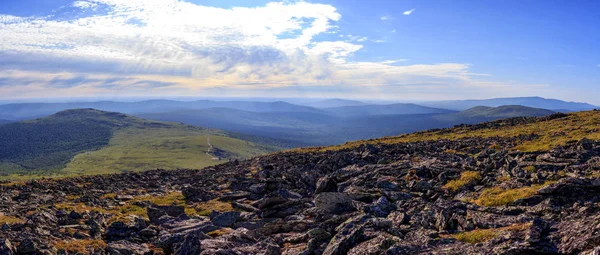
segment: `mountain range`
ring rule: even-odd
[[[184,110],[196,110],[214,108],[225,108],[253,112],[286,112],[291,113],[306,112],[328,114],[339,117],[363,116],[368,115],[441,113],[452,111],[460,111],[479,106],[497,107],[507,105],[517,105],[565,112],[587,110],[598,108],[590,104],[569,102],[552,99],[547,99],[536,97],[526,98],[505,98],[482,100],[444,101],[436,102],[424,102],[417,104],[405,104],[401,103],[391,104],[371,104],[358,101],[338,99],[332,99],[319,101],[291,103],[280,101],[261,102],[263,101],[221,101],[207,100],[185,101],[163,100],[151,100],[135,102],[123,102],[109,101],[87,102],[51,103],[16,103],[0,105],[0,119],[13,120],[25,120],[47,116],[57,112],[70,109],[91,108],[105,111],[118,112],[129,114],[156,113]]]
[[[573,102],[569,102],[553,99],[548,99],[540,97],[516,97],[514,98],[501,98],[478,100],[464,100],[444,101],[422,102],[419,104],[426,106],[460,111],[479,106],[496,107],[506,105],[519,105],[528,107],[539,108],[563,112],[569,112],[591,110],[599,107],[587,103]]]
[[[486,121],[518,116],[541,116],[551,114],[552,111],[519,106],[507,106],[496,108],[477,107],[463,112],[458,112],[409,104],[395,104],[391,105],[370,105],[327,108],[320,112],[302,112],[298,113],[282,112],[254,112],[222,108],[214,108],[198,110],[184,110],[159,113],[143,113],[134,115],[144,118],[165,121],[177,122],[250,134],[288,141],[292,147],[299,147],[317,145],[331,145],[356,140],[401,134],[435,128],[445,128],[460,124],[471,124]]]

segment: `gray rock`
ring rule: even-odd
[[[230,227],[234,225],[239,218],[240,220],[240,213],[235,211],[232,211],[228,212],[222,213],[218,215],[211,219],[214,225],[221,227]]]
[[[151,251],[146,244],[138,244],[127,241],[121,240],[123,241],[119,241],[113,242],[108,244],[106,250],[110,255],[143,255],[148,253]]]
[[[317,208],[331,213],[341,213],[351,211],[353,210],[352,200],[353,201],[352,197],[344,193],[332,192],[325,192],[315,195],[314,202]]]
[[[12,244],[8,239],[0,239],[0,254],[5,255],[11,255],[16,254],[16,250]]]

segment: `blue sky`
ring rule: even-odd
[[[539,96],[600,104],[598,89],[600,81],[600,1],[448,1],[444,0],[392,1],[355,1],[341,0],[272,2],[262,1],[91,0],[85,1],[2,0],[0,7],[0,80],[0,100],[33,98],[84,97],[132,97],[206,96],[331,97],[397,100],[428,100],[530,96]]]

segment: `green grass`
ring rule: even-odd
[[[209,166],[226,162],[228,159],[215,160],[213,155],[205,154],[208,148],[207,136],[209,136],[212,145],[218,149],[226,152],[227,158],[234,159],[242,159],[265,154],[272,151],[267,147],[232,138],[220,136],[207,131],[183,127],[173,127],[169,128],[157,128],[147,129],[129,128],[117,131],[107,146],[99,150],[77,154],[62,172],[68,175],[119,173],[125,171],[140,171],[154,169],[178,169],[182,168],[199,169]]]

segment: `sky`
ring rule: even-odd
[[[149,0],[0,0],[0,100],[92,97],[97,98],[140,97],[279,97],[338,98],[403,101],[494,98],[499,97],[538,96],[600,105],[600,1],[478,0],[414,0],[372,1],[341,0],[305,1]]]

